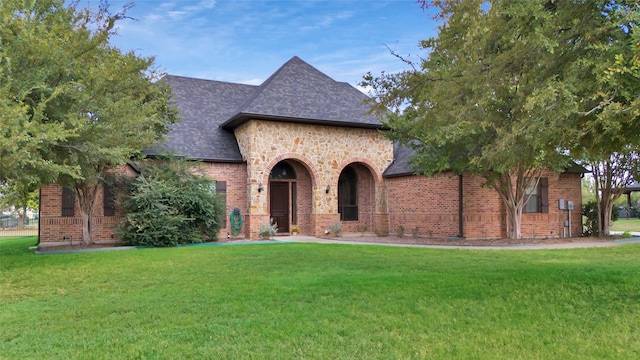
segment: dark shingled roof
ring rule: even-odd
[[[369,107],[365,102],[368,97],[347,83],[337,82],[299,58],[293,57],[264,82],[249,100],[238,110],[237,114],[222,125],[223,128],[231,129],[250,119],[261,119],[341,126],[373,128],[382,128],[381,124],[375,116],[368,113]]]
[[[394,146],[394,160],[387,168],[383,173],[383,177],[394,177],[412,175],[416,174],[416,172],[409,163],[409,158],[415,154],[415,151],[409,147],[401,144],[395,141]]]
[[[169,149],[176,155],[198,160],[228,162],[243,162],[233,131],[235,127],[250,119],[270,120],[340,126],[372,128],[384,128],[375,116],[368,114],[369,107],[364,102],[368,97],[347,83],[337,82],[297,57],[293,57],[260,86],[238,84],[168,75],[162,78],[172,87],[173,97],[183,122],[172,125],[167,142],[148,151],[148,155],[160,155],[164,149]]]
[[[419,168],[417,171],[413,169],[409,162],[409,158],[415,154],[415,151],[408,146],[395,142],[394,145],[394,160],[383,173],[383,177],[395,177],[413,175],[420,172]],[[582,174],[588,172],[585,168],[575,162],[571,161],[565,169],[564,173],[573,173]]]
[[[172,125],[171,130],[167,136],[167,142],[160,147],[152,149],[147,153],[151,155],[157,155],[161,153],[163,148],[172,150],[175,155],[197,160],[229,162],[243,162],[242,157],[233,132],[221,129],[220,125],[236,113],[237,109],[257,90],[256,86],[231,83],[167,75],[162,80],[167,82],[171,86],[176,107],[179,111],[182,122]]]

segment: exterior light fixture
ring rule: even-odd
[[[330,185],[327,185],[326,189],[325,190],[326,193],[328,194],[330,191]]]
[[[258,192],[262,192],[263,188],[263,184],[261,182],[258,186]]]

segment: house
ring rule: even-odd
[[[237,207],[244,219],[242,233],[247,238],[258,238],[260,224],[273,219],[282,233],[288,233],[292,225],[297,225],[301,234],[322,236],[333,222],[341,221],[345,232],[369,231],[380,234],[393,233],[402,228],[408,233],[437,237],[496,238],[506,236],[506,217],[504,207],[496,191],[480,186],[483,180],[476,175],[445,173],[430,177],[415,175],[408,164],[409,149],[397,145],[383,136],[384,128],[377,118],[368,112],[365,95],[347,83],[337,82],[297,57],[293,57],[262,84],[255,86],[167,75],[164,79],[172,88],[175,102],[184,122],[172,126],[167,142],[149,151],[151,157],[169,148],[177,155],[199,160],[203,171],[217,182],[217,190],[226,203],[227,214]],[[528,237],[558,237],[567,232],[568,212],[558,206],[559,198],[581,203],[580,170],[561,173],[548,172],[534,191],[523,218],[522,235]],[[59,186],[51,185],[41,191],[41,245],[66,243],[80,238],[81,232],[77,206]],[[94,232],[96,240],[114,240],[113,229],[120,215],[106,191],[97,205]],[[571,224],[572,234],[581,234],[580,213],[574,214]],[[229,221],[220,236],[230,233]]]

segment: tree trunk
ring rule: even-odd
[[[23,213],[18,213],[18,224],[17,229],[19,230],[23,230],[24,228],[24,223],[25,215],[21,214]]]
[[[76,192],[78,196],[82,225],[82,245],[89,245],[93,244],[92,231],[92,224],[94,207],[98,186],[99,185],[86,185],[82,186],[80,185],[76,186]]]
[[[19,230],[23,230],[25,227],[25,221],[27,208],[25,205],[22,209],[22,211],[18,211],[18,228]]]
[[[625,164],[627,164],[624,154],[615,153],[607,160],[591,162],[592,173],[594,178],[595,186],[596,205],[598,224],[598,236],[609,236],[612,210],[616,200],[620,198],[624,192],[624,188],[633,181],[632,172]]]
[[[526,203],[529,201],[530,196],[527,196],[526,191],[530,184],[538,185],[543,170],[537,169],[524,169],[516,172],[514,180],[510,173],[503,173],[496,177],[492,174],[484,177],[489,181],[493,181],[491,183],[493,187],[499,194],[506,208],[507,230],[507,237],[511,239],[521,239],[522,235],[521,231],[522,217]]]

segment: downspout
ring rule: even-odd
[[[40,245],[41,229],[41,217],[42,197],[42,187],[40,187],[39,190],[38,209],[38,238],[37,242],[35,246],[39,246]]]
[[[463,209],[463,177],[462,173],[460,174],[459,175],[459,209],[459,232],[458,237],[463,238],[464,238]]]

